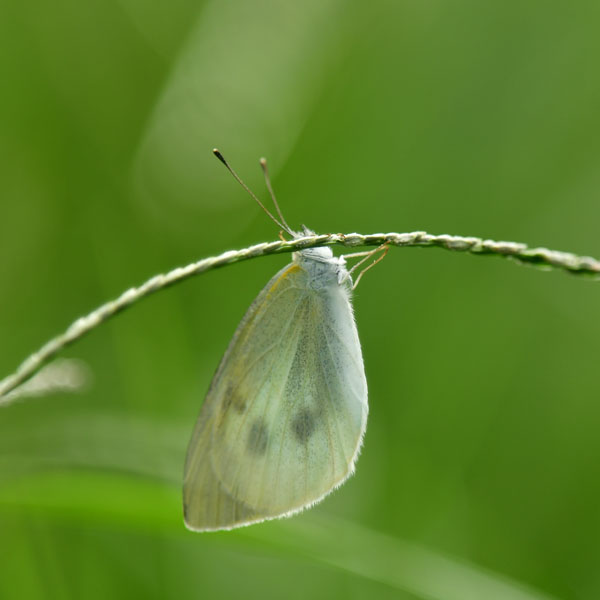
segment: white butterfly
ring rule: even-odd
[[[343,257],[335,258],[329,248],[315,248],[295,252],[291,263],[274,276],[259,294],[240,323],[213,379],[189,445],[185,467],[183,498],[186,527],[199,531],[228,529],[295,513],[319,501],[352,474],[361,445],[367,419],[367,387],[361,350],[350,301],[350,276]],[[274,199],[282,224],[267,212],[287,232],[298,237],[286,224]],[[271,190],[265,163],[261,160]],[[218,157],[232,170],[218,152]]]

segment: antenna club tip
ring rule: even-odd
[[[213,148],[212,152],[220,161],[226,165],[227,165],[227,163],[225,159],[221,153],[217,148]]]
[[[266,166],[267,162],[266,158],[265,157],[261,157],[259,160],[259,162],[262,166]]]

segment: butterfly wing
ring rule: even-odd
[[[186,461],[184,487],[184,510],[186,523],[191,529],[204,530],[230,528],[295,512],[319,500],[351,474],[366,424],[367,408],[367,391],[361,352],[347,291],[343,284],[316,291],[310,287],[307,274],[300,265],[293,263],[278,273],[261,292],[240,324],[213,380],[191,440]]]

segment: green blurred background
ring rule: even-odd
[[[430,231],[512,240],[599,256],[600,178],[600,4],[596,1],[552,2],[274,0],[226,1],[59,0],[55,2],[5,0],[0,7],[0,181],[2,186],[0,288],[0,374],[8,374],[27,355],[77,317],[156,273],[226,250],[276,238],[277,231],[209,152],[217,145],[252,187],[265,197],[258,157],[267,156],[288,222],[326,232]],[[209,381],[237,324],[254,296],[289,257],[268,257],[210,272],[153,296],[104,325],[63,354],[85,360],[93,373],[93,385],[82,394],[57,394],[16,403],[0,411],[0,598],[303,598],[307,597],[436,599],[541,598],[600,598],[600,419],[598,366],[600,287],[588,280],[440,250],[394,249],[357,289],[355,307],[370,389],[370,420],[356,475],[319,506],[299,516],[228,533],[192,534],[182,526],[180,491],[185,448]]]

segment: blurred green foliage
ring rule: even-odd
[[[229,249],[277,237],[273,227],[209,152],[218,145],[254,190],[263,193],[258,157],[267,155],[287,221],[323,232],[425,230],[520,241],[599,256],[600,180],[600,5],[596,2],[414,2],[318,0],[145,3],[138,0],[99,0],[20,3],[10,0],[0,5],[0,179],[3,195],[0,276],[0,373],[9,374],[24,357],[83,313],[157,272]],[[210,378],[237,324],[253,297],[288,257],[269,257],[204,275],[149,298],[74,345],[65,355],[83,358],[94,372],[94,387],[80,395],[57,394],[16,404],[0,410],[0,598],[364,597],[425,598],[598,598],[600,594],[600,418],[598,366],[600,288],[590,281],[437,250],[396,249],[362,281],[354,300],[370,389],[370,423],[355,477],[316,508],[295,518],[228,533],[194,535],[183,528],[179,494],[185,448]]]

